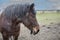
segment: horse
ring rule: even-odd
[[[20,23],[23,23],[26,27],[27,28],[31,31],[31,34],[36,35],[39,31],[39,25],[36,18],[36,12],[34,7],[34,3],[30,4],[16,4],[10,5],[7,7],[5,9],[0,16],[0,31],[2,35],[3,39],[4,40],[9,40],[9,39],[12,35],[14,40],[18,40],[18,39],[20,32]]]

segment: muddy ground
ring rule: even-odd
[[[29,30],[22,24],[21,25],[21,31],[19,37],[19,39],[17,40],[60,40],[60,23],[53,23],[55,24],[51,23],[50,25],[46,25],[40,24],[40,32],[36,35],[31,35]],[[2,35],[0,33],[0,40],[2,40]]]

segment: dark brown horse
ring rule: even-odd
[[[31,34],[35,34],[34,35],[38,33],[39,31],[39,26],[36,19],[36,13],[34,7],[34,3],[30,4],[23,4],[25,5],[16,4],[8,6],[2,13],[0,17],[0,31],[2,35],[3,39],[4,40],[9,40],[9,39],[12,35],[14,40],[18,40],[18,38],[20,31],[20,23],[23,23],[31,32]]]

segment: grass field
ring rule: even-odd
[[[60,22],[60,13],[43,13],[37,12],[37,16],[36,16],[39,23],[46,24],[47,25],[51,23],[56,23]]]

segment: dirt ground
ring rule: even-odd
[[[51,23],[50,25],[44,25],[40,24],[40,32],[36,35],[31,35],[29,30],[25,27],[23,26],[25,25],[21,24],[21,31],[19,37],[19,39],[17,40],[60,40],[60,23],[55,23],[57,24],[53,23],[55,24]],[[2,35],[0,33],[1,38],[0,36],[0,40],[2,40]]]

